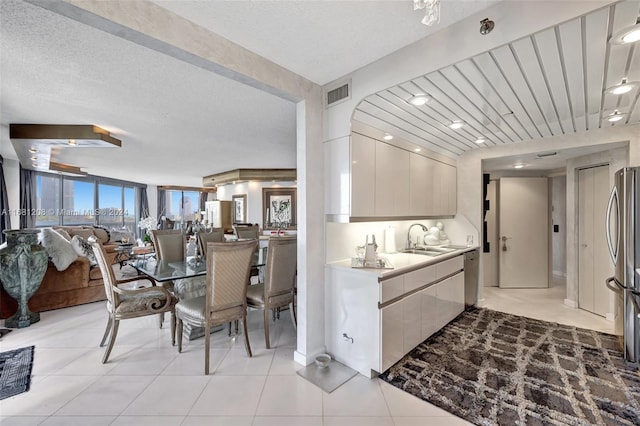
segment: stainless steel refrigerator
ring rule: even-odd
[[[615,326],[617,334],[622,334],[623,346],[625,360],[638,368],[640,361],[640,211],[640,167],[620,169],[615,175],[615,182],[608,204],[606,230],[609,251],[615,266],[615,275],[607,280],[606,285],[617,294],[617,301],[618,309]]]

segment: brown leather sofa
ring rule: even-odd
[[[106,299],[101,272],[97,266],[91,266],[87,257],[79,256],[70,266],[63,271],[58,271],[50,260],[41,285],[29,301],[29,307],[33,312],[38,312],[78,305]],[[110,263],[114,263],[116,254],[114,249],[118,246],[118,242],[109,242],[109,234],[105,229],[88,226],[61,226],[53,229],[65,231],[71,237],[78,235],[86,239],[92,234],[103,243]],[[1,287],[0,292],[0,318],[8,318],[17,311],[17,303]]]

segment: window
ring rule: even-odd
[[[135,232],[137,227],[136,213],[139,209],[138,190],[143,186],[133,183],[98,177],[82,177],[78,178],[44,173],[36,173],[36,204],[38,211],[36,218],[36,226],[40,227],[60,225],[101,225],[111,228],[127,227],[130,231]]]
[[[169,219],[176,222],[186,222],[195,220],[195,214],[200,211],[199,202],[200,193],[196,191],[185,191],[167,190],[166,193],[165,216]]]

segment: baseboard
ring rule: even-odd
[[[578,307],[578,303],[575,301],[568,299],[564,299],[564,304],[572,308],[577,309]]]
[[[564,277],[566,278],[567,274],[566,272],[560,271],[552,271],[552,275]]]
[[[615,320],[615,316],[614,313],[608,312],[605,317],[607,321],[612,322],[616,321]]]

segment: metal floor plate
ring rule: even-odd
[[[357,374],[357,371],[350,368],[334,360],[333,359],[327,368],[320,368],[314,363],[297,371],[297,374],[319,387],[326,392],[330,393],[349,380]]]

